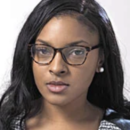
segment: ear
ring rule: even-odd
[[[104,62],[104,54],[102,50],[99,54],[99,57],[97,65],[96,72],[99,73],[100,72],[100,68],[101,68]]]

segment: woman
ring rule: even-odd
[[[0,104],[0,130],[7,130],[60,130],[105,130],[109,129],[114,130],[126,130],[130,129],[130,104],[123,96],[123,86],[124,80],[122,67],[120,58],[120,54],[116,38],[110,21],[105,11],[96,1],[92,0],[42,0],[35,8],[28,18],[21,31],[18,38],[15,50],[11,75],[11,84],[2,97]]]

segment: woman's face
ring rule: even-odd
[[[84,64],[77,66],[68,65],[62,58],[60,52],[57,52],[54,59],[53,60],[49,65],[44,65],[42,66],[38,64],[33,61],[32,65],[33,69],[34,79],[37,87],[39,91],[43,97],[45,101],[51,104],[59,105],[63,106],[73,102],[74,101],[78,103],[86,100],[88,89],[93,79],[95,73],[98,69],[100,60],[99,55],[99,49],[95,49],[91,51],[90,51]],[[36,40],[37,45],[38,44],[43,44],[37,40],[41,40],[45,41],[51,46],[57,48],[62,48],[69,44],[73,42],[80,41],[82,40],[85,41],[77,45],[92,46],[97,45],[99,41],[99,38],[98,31],[91,30],[87,25],[82,24],[77,20],[76,19],[69,16],[61,16],[59,17],[53,17],[44,27],[38,36]],[[48,89],[47,83],[51,82],[52,81],[61,81],[70,85],[60,92],[53,92]]]

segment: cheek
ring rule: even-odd
[[[36,63],[33,63],[32,67],[33,69],[33,73],[36,86],[39,86],[40,80],[41,78],[38,67],[34,64]]]
[[[95,73],[92,69],[92,72],[90,69],[86,68],[82,71],[83,70],[75,71],[76,72],[72,75],[75,75],[73,77],[75,78],[71,80],[74,81],[75,86],[79,87],[85,90],[86,89],[88,88],[91,83]]]
[[[93,60],[88,58],[86,62],[84,62],[86,63],[81,66],[82,67],[76,68],[72,71],[74,72],[72,77],[74,77],[73,81],[78,84],[84,86],[86,86],[88,88],[92,81],[96,71],[97,65],[97,59],[94,60],[93,58]]]
[[[36,63],[34,61],[32,65],[33,71],[34,79],[37,86],[39,86],[43,85],[43,79],[45,76],[44,77],[45,71],[44,70],[46,69],[44,69]]]
[[[91,70],[87,67],[86,66],[83,70],[81,69],[76,69],[74,70],[72,75],[71,76],[71,85],[72,85],[69,90],[68,93],[69,93],[68,95],[69,99],[74,99],[78,97],[83,97],[85,100],[88,92],[88,89],[93,79],[93,75],[94,77],[95,72]]]

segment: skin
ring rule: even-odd
[[[88,89],[93,79],[95,72],[99,72],[100,64],[102,60],[99,54],[99,49],[95,49],[90,51],[84,64],[79,66],[71,66],[64,62],[60,53],[58,51],[55,56],[52,62],[48,65],[41,66],[33,61],[32,66],[35,82],[39,91],[43,98],[43,105],[41,113],[35,117],[31,119],[26,122],[26,126],[28,130],[42,130],[46,129],[53,130],[81,130],[79,129],[86,130],[87,127],[90,130],[94,130],[98,129],[101,120],[103,115],[103,111],[97,107],[93,105],[86,100],[87,92],[88,94]],[[54,16],[43,28],[37,38],[35,43],[39,44],[38,39],[43,40],[47,42],[52,46],[56,48],[60,48],[64,47],[69,43],[82,40],[86,41],[88,43],[80,43],[79,45],[89,46],[93,46],[99,44],[99,36],[98,31],[90,31],[90,28],[85,25],[80,23],[76,19],[69,16],[62,16],[58,18]],[[51,81],[62,81],[69,84],[69,86],[66,90],[61,93],[56,94],[49,91],[46,86],[46,82],[47,83]],[[64,71],[64,73],[61,72]]]

